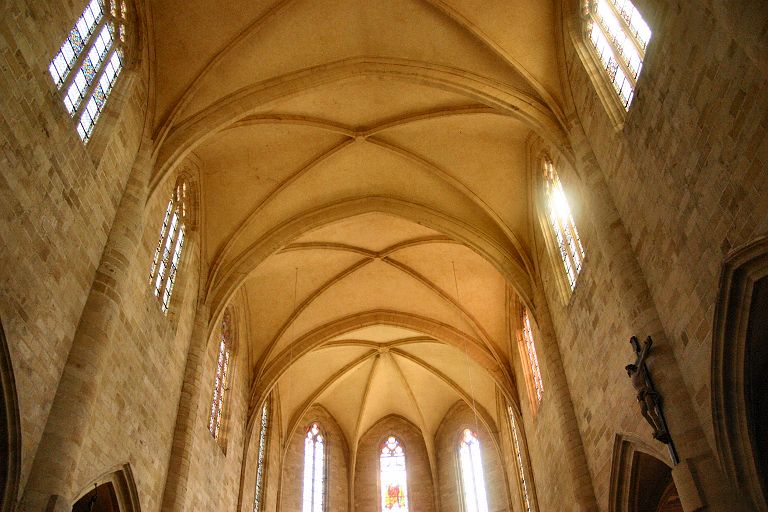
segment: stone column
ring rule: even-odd
[[[183,510],[184,497],[186,493],[195,421],[198,415],[199,396],[203,364],[206,349],[209,317],[209,307],[205,305],[199,305],[197,311],[185,368],[184,379],[178,409],[176,424],[161,509],[164,512],[173,512]]]
[[[23,495],[19,510],[26,512],[69,512],[73,496],[72,477],[76,471],[85,435],[93,419],[93,408],[101,386],[101,382],[111,345],[115,342],[114,331],[120,320],[123,294],[127,291],[130,264],[140,250],[144,224],[144,210],[147,194],[147,183],[150,166],[148,151],[144,149],[138,153],[118,209],[73,341]]]

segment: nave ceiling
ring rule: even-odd
[[[201,257],[205,273],[203,294],[216,319],[230,300],[243,312],[248,366],[252,374],[252,407],[274,386],[281,399],[282,429],[288,433],[311,404],[320,404],[333,414],[352,445],[380,418],[395,413],[419,426],[428,442],[448,410],[458,400],[476,404],[481,421],[497,422],[497,395],[517,399],[511,370],[509,302],[515,293],[530,306],[532,204],[530,166],[532,140],[537,137],[563,147],[560,82],[556,54],[556,9],[554,3],[529,0],[481,2],[467,0],[315,1],[239,2],[226,8],[201,0],[181,4],[175,1],[153,2],[151,17],[154,87],[155,189],[185,161],[197,169],[200,183]],[[185,11],[185,23],[178,24],[177,11]]]

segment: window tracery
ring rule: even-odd
[[[160,299],[162,312],[167,312],[171,297],[185,239],[185,223],[187,216],[187,201],[188,185],[183,179],[177,185],[167,206],[160,232],[159,240],[155,251],[150,269],[149,278],[153,288],[154,295]]]
[[[545,184],[545,193],[547,214],[557,246],[558,251],[563,263],[571,290],[575,288],[577,277],[580,272],[585,254],[569,205],[559,178],[551,161],[546,157],[543,162],[543,169]]]
[[[381,500],[381,510],[387,512],[408,512],[407,493],[407,478],[405,452],[399,440],[394,436],[389,436],[382,445],[380,457],[380,478]]]
[[[466,428],[462,434],[459,446],[459,458],[464,507],[464,512],[488,512],[487,498],[485,486],[479,440],[477,434]]]
[[[219,439],[221,432],[222,419],[225,405],[225,396],[227,389],[232,349],[232,323],[231,314],[228,309],[224,314],[221,322],[219,336],[219,345],[213,389],[213,393],[209,423],[209,430],[214,439]]]
[[[533,333],[529,315],[527,308],[523,308],[521,321],[523,346],[524,345],[531,377],[534,393],[538,402],[542,402],[544,387],[536,351]]]
[[[266,459],[267,441],[269,426],[269,397],[265,402],[262,408],[260,420],[260,428],[258,449],[257,462],[257,469],[253,512],[259,512],[262,510],[266,464]]]
[[[88,142],[98,119],[106,104],[107,100],[122,69],[125,56],[126,28],[128,9],[126,2],[114,0],[91,0],[72,28],[69,34],[49,65],[49,72],[57,89],[61,92],[64,105],[70,115],[77,120],[77,132],[83,142]]]
[[[625,111],[630,107],[645,56],[645,52],[652,35],[651,30],[633,4],[628,0],[586,0],[585,5],[585,36],[602,66],[604,72],[611,83]]]
[[[303,503],[302,512],[323,512],[324,508],[325,492],[325,453],[326,439],[319,425],[315,421],[307,430],[305,438],[304,461],[303,490]]]

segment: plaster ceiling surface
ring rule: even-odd
[[[493,423],[498,392],[512,400],[515,379],[510,370],[509,294],[517,292],[530,304],[531,263],[530,142],[536,136],[557,141],[561,128],[555,2],[540,0],[274,0],[268,1],[154,0],[149,11],[153,65],[154,188],[188,157],[199,170],[203,280],[203,299],[217,316],[229,300],[242,310],[253,407],[267,391],[278,390],[284,430],[289,431],[311,404],[321,404],[334,416],[352,445],[380,418],[397,413],[421,428],[429,451],[432,436],[453,404],[460,400],[476,405],[480,421]]]

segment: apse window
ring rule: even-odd
[[[528,485],[525,475],[525,470],[522,457],[521,446],[519,439],[516,417],[512,407],[508,406],[508,412],[510,419],[513,445],[517,466],[523,503],[526,512],[532,512],[531,502],[529,494]]]
[[[562,260],[571,291],[575,288],[577,278],[581,270],[585,253],[565,194],[561,183],[552,163],[548,158],[543,161],[547,215],[551,225],[558,252]]]
[[[54,83],[61,94],[63,103],[70,116],[77,121],[77,132],[83,142],[88,142],[93,132],[95,125],[105,106],[108,98],[123,67],[125,51],[127,8],[126,3],[113,0],[91,0],[73,27],[49,66],[49,71]]]
[[[161,227],[160,234],[150,269],[149,279],[154,295],[160,300],[162,312],[167,312],[169,307],[178,268],[181,259],[185,238],[185,220],[187,216],[186,198],[188,189],[186,182],[182,181],[175,188],[172,197],[167,206]]]
[[[381,447],[380,466],[381,510],[385,512],[408,512],[407,491],[407,480],[405,452],[399,440],[393,436],[389,436]]]
[[[218,339],[219,343],[219,347],[216,363],[216,370],[214,380],[212,401],[209,422],[209,430],[214,439],[219,439],[222,432],[222,422],[225,403],[225,396],[228,389],[228,380],[231,366],[232,324],[231,314],[228,309],[224,314],[220,325]]]
[[[480,444],[477,434],[466,428],[462,434],[459,447],[459,462],[462,487],[462,494],[464,506],[464,512],[488,512],[488,508],[480,448]]]
[[[258,449],[257,462],[257,469],[255,489],[253,512],[261,512],[263,505],[264,484],[266,465],[266,460],[267,440],[269,425],[269,399],[267,399],[263,405],[260,417],[260,428]]]
[[[320,427],[317,423],[313,423],[308,429],[305,436],[304,459],[303,492],[303,501],[302,512],[324,512],[325,486],[325,452],[326,442],[325,437]]]
[[[542,401],[544,388],[535,346],[533,332],[529,315],[527,308],[524,307],[521,320],[522,328],[522,344],[525,350],[525,353],[528,364],[528,369],[530,386],[538,404]]]
[[[651,38],[651,30],[632,3],[628,0],[588,0],[586,4],[587,17],[585,26],[586,36],[606,75],[625,110],[629,110],[645,56],[646,49]]]

